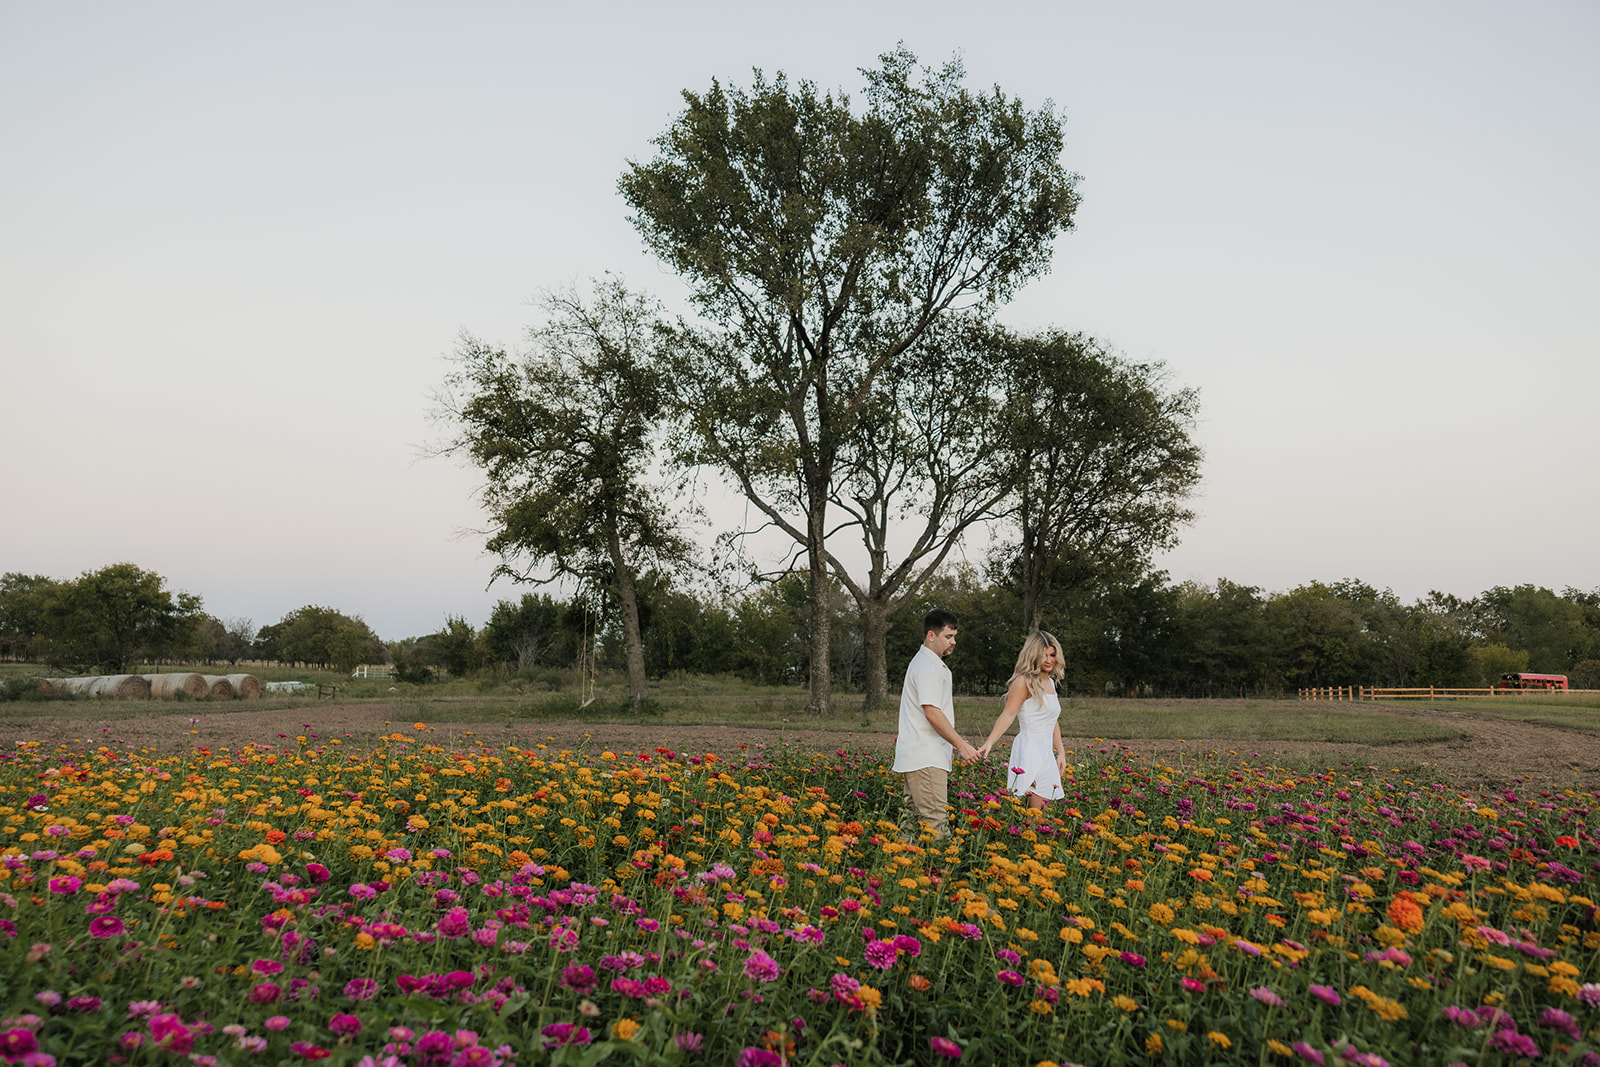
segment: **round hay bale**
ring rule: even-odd
[[[221,676],[202,675],[202,678],[208,689],[208,695],[211,699],[226,700],[232,700],[235,694],[233,685],[227,677]]]
[[[262,686],[260,681],[255,675],[247,674],[231,674],[225,677],[232,684],[235,698],[244,699],[257,699],[260,695]]]
[[[192,699],[204,698],[208,692],[208,687],[199,673],[174,672],[174,673],[141,676],[147,680],[150,686],[150,696],[157,698],[173,698],[181,694]]]
[[[86,679],[89,684],[83,690],[92,696],[119,699],[149,699],[153,688],[147,679],[139,675],[116,675],[114,676],[102,676]]]
[[[45,678],[41,680],[41,689],[47,693],[60,694],[82,693],[86,691],[89,679],[83,678]]]

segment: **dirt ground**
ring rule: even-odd
[[[1204,757],[1208,752],[1260,766],[1276,763],[1304,766],[1359,768],[1450,781],[1461,787],[1600,791],[1600,733],[1482,718],[1436,706],[1393,708],[1394,714],[1419,717],[1461,732],[1462,738],[1444,742],[1396,745],[1266,741],[1196,737],[1179,741],[1138,739],[1122,742],[1138,754],[1163,760]],[[19,716],[14,710],[0,724],[0,745],[9,748],[19,741],[104,744],[122,748],[237,748],[246,744],[290,745],[300,735],[364,742],[397,729],[415,735],[411,722],[394,719],[405,711],[387,703],[309,705],[292,708],[215,711],[198,704],[188,713],[152,713],[136,703],[107,705],[104,718],[54,717],[42,704]],[[741,745],[789,743],[819,751],[863,747],[891,750],[892,736],[837,728],[734,728],[676,725],[669,718],[656,725],[634,725],[605,722],[535,723],[441,723],[428,729],[428,738],[438,744],[547,745],[556,748],[647,752],[662,744],[682,753],[714,752],[725,757],[738,755]],[[1117,741],[1072,736],[1072,716],[1063,716],[1063,735],[1069,749],[1102,748]],[[1270,715],[1272,702],[1263,702],[1262,713]]]

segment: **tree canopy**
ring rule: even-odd
[[[1049,106],[1032,112],[1000,91],[970,91],[959,60],[927,70],[902,46],[866,72],[865,107],[853,110],[849,97],[756,72],[748,91],[714,84],[705,93],[684,92],[685,110],[655,142],[655,159],[631,164],[618,183],[645,244],[687,281],[701,321],[681,325],[673,342],[678,365],[672,380],[685,430],[678,443],[685,460],[718,467],[770,524],[790,536],[805,557],[813,606],[810,712],[830,710],[828,508],[837,495],[840,452],[873,403],[874,382],[912,349],[940,316],[968,306],[980,314],[1008,298],[1025,280],[1048,269],[1054,237],[1070,228],[1077,205],[1076,178],[1061,165],[1062,122]]]
[[[672,508],[671,494],[655,479],[657,422],[664,410],[664,382],[652,352],[658,312],[651,300],[631,294],[619,280],[608,279],[586,301],[575,292],[547,294],[543,301],[550,322],[530,332],[531,348],[520,360],[471,337],[463,337],[440,401],[441,415],[453,425],[454,436],[442,451],[466,456],[485,471],[482,495],[493,528],[486,547],[503,558],[495,575],[542,583],[563,575],[577,578],[610,595],[619,608],[626,634],[631,702],[638,707],[648,700],[638,616],[637,575],[646,566],[674,567],[689,557],[693,547],[682,531],[683,509]]]

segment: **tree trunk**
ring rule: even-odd
[[[831,713],[831,592],[825,560],[818,535],[817,549],[810,553],[811,607],[811,629],[809,695],[806,713],[812,716],[825,716]]]
[[[635,711],[644,709],[648,703],[648,694],[636,584],[632,570],[622,559],[620,543],[616,534],[616,523],[609,523],[611,532],[609,547],[616,578],[615,588],[621,605],[624,631],[630,702],[630,707]]]
[[[864,686],[863,717],[868,718],[882,710],[887,704],[886,638],[888,626],[888,617],[884,602],[870,599],[860,605],[859,611],[864,653]]]

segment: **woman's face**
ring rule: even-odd
[[[1040,674],[1051,674],[1055,669],[1058,658],[1058,651],[1056,647],[1052,645],[1047,645],[1040,661]]]

